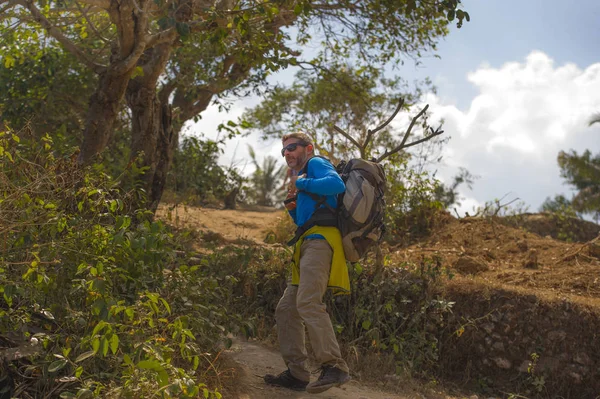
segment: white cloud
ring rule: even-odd
[[[458,166],[465,167],[472,173],[482,177],[474,183],[473,192],[465,192],[473,201],[481,203],[502,197],[511,191],[536,211],[546,197],[569,191],[560,178],[556,157],[559,151],[573,149],[580,151],[588,148],[595,153],[600,150],[600,129],[587,127],[591,115],[600,111],[600,62],[582,69],[573,64],[555,66],[552,59],[542,52],[534,51],[522,62],[509,62],[497,69],[484,65],[467,76],[469,82],[476,86],[478,93],[467,110],[461,110],[432,94],[425,95],[424,101],[430,104],[433,120],[445,119],[444,130],[453,137],[444,153],[447,167],[440,171],[441,177],[448,182]]]

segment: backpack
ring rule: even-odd
[[[385,232],[384,218],[385,214],[385,201],[384,196],[386,185],[385,174],[381,165],[375,162],[356,158],[347,162],[343,161],[337,165],[336,170],[344,182],[346,187],[345,191],[338,196],[337,201],[338,205],[337,209],[333,209],[326,204],[325,197],[311,193],[307,193],[317,202],[314,214],[303,226],[298,227],[295,236],[287,245],[292,245],[299,239],[302,234],[315,225],[324,226],[336,226],[340,231],[346,259],[351,262],[358,262],[368,251],[372,247],[380,243]]]
[[[385,200],[384,195],[386,187],[386,177],[382,166],[378,163],[357,158],[346,162],[341,162],[336,168],[346,186],[346,191],[338,196],[338,225],[342,238],[346,259],[351,262],[357,262],[367,253],[370,248],[380,243],[385,232],[384,218],[385,214]]]

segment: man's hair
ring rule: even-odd
[[[282,137],[282,142],[284,142],[289,139],[294,138],[299,140],[305,144],[309,145],[307,144],[313,145],[312,138],[311,140],[310,136],[305,133],[301,132],[295,132],[293,133],[287,134]]]

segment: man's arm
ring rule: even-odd
[[[313,193],[319,195],[334,195],[342,193],[345,189],[344,183],[333,167],[331,163],[320,158],[314,158],[310,160],[310,175],[315,176],[296,179],[296,187],[301,190]]]

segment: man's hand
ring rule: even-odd
[[[296,180],[299,179],[306,178],[306,174],[303,174],[298,176],[294,175],[291,175],[290,178],[290,183],[288,187],[288,190],[292,191],[293,189],[295,192],[296,188]]]

